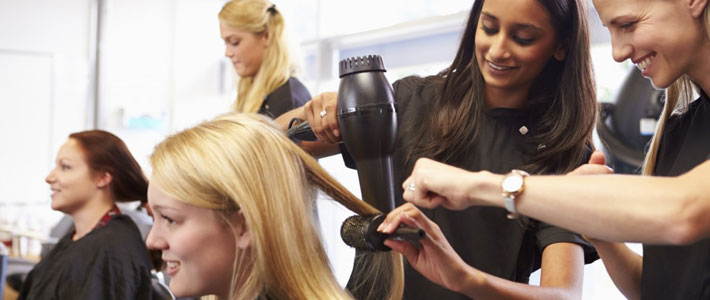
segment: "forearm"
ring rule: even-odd
[[[506,280],[480,271],[470,267],[469,274],[465,280],[466,284],[456,291],[472,299],[480,300],[507,299],[543,299],[547,300],[580,299],[580,292],[568,288],[548,286],[537,286]]]
[[[314,142],[302,141],[298,143],[301,148],[310,153],[313,157],[317,158],[321,158],[333,155],[340,153],[340,149],[338,144],[327,143],[316,141]]]
[[[334,155],[340,152],[338,144],[320,142],[318,141],[301,141],[297,144],[303,149],[310,153],[314,158],[321,158]],[[284,131],[286,131],[290,122],[294,118],[305,120],[304,106],[301,106],[285,113],[275,119],[275,123]]]
[[[540,287],[523,283],[514,282],[487,274],[470,267],[467,278],[469,278],[468,284],[461,285],[460,291],[464,294],[476,300],[487,299],[580,299],[582,293],[584,256],[582,248],[578,244],[566,243],[556,243],[546,247],[542,254]]]
[[[642,264],[642,257],[629,249],[624,243],[615,243],[600,241],[592,241],[595,247],[602,260],[607,272],[616,286],[627,299],[640,299]]]
[[[288,126],[292,119],[295,118],[305,120],[305,117],[304,106],[301,106],[287,112],[274,119],[275,123],[281,128],[281,130],[285,132],[288,128]]]
[[[702,184],[696,178],[635,176],[625,175],[586,175],[582,176],[531,176],[527,178],[525,191],[515,200],[518,211],[524,215],[600,239],[612,241],[628,241],[674,243],[687,243],[709,235],[710,221],[702,217],[708,210],[708,199],[698,189],[708,189],[707,184]],[[477,177],[469,192],[472,198],[485,204],[504,207],[500,187],[502,176],[484,172],[472,174]]]

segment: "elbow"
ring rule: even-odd
[[[559,294],[559,298],[557,299],[566,300],[580,300],[582,299],[582,295],[581,291],[564,291]]]
[[[667,225],[666,235],[663,239],[667,242],[674,245],[685,245],[690,244],[702,238],[707,235],[705,226],[707,213],[703,211],[703,198],[699,196],[685,193],[685,195],[675,203],[675,208],[670,210],[671,215],[666,219],[670,220]]]
[[[563,300],[582,300],[582,291],[581,287],[577,288],[567,287],[558,287],[553,289],[555,290],[550,292],[546,298],[548,299]]]
[[[583,298],[582,295],[582,285],[581,283],[577,286],[565,288],[561,294],[560,300],[561,299],[576,300],[580,300]]]

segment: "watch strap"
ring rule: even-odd
[[[505,193],[504,191],[503,196],[505,207],[508,211],[507,218],[510,219],[515,219],[519,217],[519,214],[515,205],[515,195],[514,195],[510,193]]]
[[[525,171],[514,169],[504,177],[504,179],[510,176],[520,176],[522,181],[520,187],[515,191],[507,191],[502,187],[503,190],[502,195],[504,201],[504,205],[508,212],[507,218],[512,219],[517,219],[520,215],[516,207],[516,197],[524,191],[525,187],[525,178],[530,175]]]

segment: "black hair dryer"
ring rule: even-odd
[[[362,57],[348,58],[340,61],[339,69],[341,78],[338,93],[338,118],[340,131],[346,147],[356,164],[363,200],[385,213],[394,209],[394,183],[392,159],[397,131],[397,122],[396,105],[392,87],[384,75],[385,70],[382,58],[378,55],[370,55]]]

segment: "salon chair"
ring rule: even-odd
[[[0,298],[1,300],[4,296],[4,292],[5,282],[7,263],[7,256],[9,255],[9,251],[8,250],[3,243],[0,243]]]
[[[616,173],[629,174],[639,174],[645,155],[645,150],[652,136],[655,124],[663,108],[664,94],[662,90],[655,90],[648,79],[643,77],[637,68],[633,68],[628,74],[619,89],[612,102],[601,104],[601,114],[596,127],[599,137],[602,142],[607,159]]]
[[[23,284],[36,262],[18,257],[13,257],[8,260],[8,266],[3,274],[2,280],[7,276],[7,281],[9,286],[16,290],[21,290]],[[136,208],[137,203],[133,202],[121,202],[117,204],[123,213],[131,218],[137,226],[144,241],[152,225],[152,219],[144,209]],[[42,244],[41,258],[44,258],[64,235],[73,230],[74,226],[71,216],[65,215],[60,220],[50,231],[49,237]],[[160,291],[159,287],[153,282],[154,295],[156,290]],[[174,299],[171,294],[171,298],[164,298],[160,297],[156,298],[161,300],[166,299]],[[164,294],[161,291],[158,295]]]

